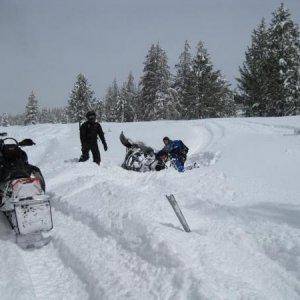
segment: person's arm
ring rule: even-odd
[[[86,141],[86,129],[84,124],[83,123],[80,127],[80,138],[81,144],[84,144]]]
[[[188,153],[189,149],[181,140],[182,146],[182,152],[186,154]]]
[[[0,183],[3,179],[4,181],[5,175],[5,161],[2,153],[0,149]]]
[[[104,133],[100,124],[98,124],[97,129],[97,133],[103,145],[104,150],[107,151],[108,148],[107,145],[105,138]]]

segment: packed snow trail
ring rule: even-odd
[[[101,151],[103,161],[100,168],[91,162],[75,163],[73,159],[80,155],[78,125],[42,125],[8,128],[9,134],[19,138],[32,137],[38,145],[28,150],[30,161],[38,165],[44,173],[49,194],[52,199],[54,225],[52,243],[42,249],[24,252],[13,243],[13,236],[2,218],[0,235],[1,263],[0,278],[4,278],[0,285],[0,293],[10,299],[31,299],[35,297],[41,299],[150,299],[300,299],[300,190],[298,185],[300,156],[299,151],[300,137],[294,134],[300,121],[299,117],[292,118],[256,119],[220,119],[117,124],[103,123],[109,148],[108,152]],[[122,130],[133,139],[142,141],[158,149],[162,146],[162,137],[181,138],[190,148],[188,163],[200,162],[200,167],[181,174],[171,169],[155,173],[137,173],[123,170],[120,166],[125,154],[125,149],[119,142],[118,136]],[[184,233],[165,196],[171,193],[175,195],[191,228],[192,233]],[[8,284],[8,275],[20,278],[14,291]],[[11,261],[15,261],[16,269],[12,268]],[[7,251],[10,256],[5,260]]]

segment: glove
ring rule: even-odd
[[[104,151],[107,151],[108,149],[107,144],[104,144],[103,147],[104,147]]]

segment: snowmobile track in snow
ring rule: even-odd
[[[150,240],[146,236],[134,237],[136,240],[132,239],[132,244],[128,238],[129,232],[126,233],[127,237],[123,236],[125,233],[113,229],[109,231],[101,224],[95,215],[71,206],[58,198],[53,197],[53,205],[56,211],[55,215],[62,213],[63,218],[68,218],[68,224],[74,223],[73,227],[79,226],[84,234],[92,237],[92,240],[87,243],[99,244],[98,251],[105,251],[101,247],[102,243],[110,245],[113,244],[114,252],[117,251],[113,260],[119,261],[120,268],[131,269],[133,273],[129,276],[134,276],[134,281],[138,282],[152,293],[155,293],[155,289],[160,289],[165,285],[170,286],[166,289],[171,293],[168,297],[172,295],[176,295],[179,291],[177,286],[171,285],[174,280],[182,285],[187,283],[185,281],[197,282],[196,278],[193,279],[192,274],[189,274],[188,279],[181,274],[182,263],[176,260],[172,255],[167,255],[168,251],[161,252],[159,249],[155,250],[152,246]],[[83,274],[87,275],[88,279],[83,275],[79,278],[88,285],[88,291],[92,298],[102,296],[106,294],[107,288],[104,281],[103,286],[99,285],[99,278],[93,276],[91,271],[86,270],[86,266],[90,263],[87,261],[83,262],[80,257],[69,252],[73,251],[65,244],[64,239],[60,241],[55,240],[54,243],[57,247],[63,247],[60,251],[65,258],[68,259],[68,263],[75,273],[79,270],[83,269]],[[143,276],[137,275],[146,267],[147,272],[154,273],[156,278],[153,283],[149,283]],[[100,256],[98,264],[105,269],[109,268]],[[118,278],[118,275],[113,272],[108,272],[110,276]],[[155,288],[146,288],[150,284],[155,284]],[[167,282],[159,278],[170,278]],[[77,260],[82,267],[78,267]],[[95,292],[95,289],[99,289],[99,292]],[[120,262],[119,256],[123,258]]]
[[[58,198],[53,198],[53,207],[58,211],[67,216],[72,218],[73,220],[81,223],[86,226],[91,230],[101,239],[108,237],[112,237],[124,250],[128,251],[133,252],[148,263],[154,266],[160,266],[162,265],[167,268],[172,268],[180,266],[180,262],[176,260],[171,256],[166,259],[162,258],[160,252],[157,253],[153,248],[153,252],[146,255],[143,253],[142,249],[133,249],[129,242],[122,236],[122,232],[113,229],[107,230],[101,223],[98,217],[91,213],[77,208],[72,206],[66,202],[61,200]],[[166,260],[169,263],[165,263]],[[148,258],[151,257],[151,259]]]
[[[142,295],[144,291],[146,297],[147,293],[160,294],[159,290],[164,290],[167,278],[167,285],[176,279],[177,283],[182,280],[174,268],[169,268],[154,266],[143,260],[133,252],[124,250],[124,246],[109,237],[101,238],[92,230],[81,222],[78,222],[69,217],[67,227],[78,232],[78,229],[89,240],[84,247],[76,248],[77,232],[70,240],[70,235],[66,236],[63,232],[60,238],[54,242],[64,260],[87,286],[87,290],[91,299],[111,298],[116,297],[117,298],[132,294],[136,286],[137,290],[136,295]],[[172,296],[174,287],[171,286],[166,289],[172,293],[167,296]],[[122,277],[123,272],[127,273],[127,277]],[[117,266],[121,275],[115,271]],[[152,282],[154,274],[156,279]],[[93,258],[91,262],[90,258],[91,254]],[[62,216],[63,220],[67,217]],[[133,286],[128,282],[132,282]]]

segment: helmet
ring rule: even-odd
[[[160,150],[160,151],[156,153],[156,158],[159,160],[163,161],[167,161],[168,159],[168,153],[164,150]]]
[[[86,113],[86,117],[87,119],[92,116],[95,117],[96,117],[96,115],[95,111],[89,111]]]
[[[88,121],[95,121],[96,119],[96,115],[95,111],[89,111],[88,113],[87,111],[86,117]]]

